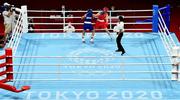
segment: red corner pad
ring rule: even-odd
[[[24,86],[19,90],[16,89],[16,87],[3,83],[0,83],[0,88],[10,91],[18,93],[21,92],[25,91],[30,89],[30,86]]]

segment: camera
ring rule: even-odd
[[[10,5],[10,10],[11,12],[16,11],[16,7],[15,9],[14,5]]]
[[[7,3],[3,3],[5,4],[2,6],[3,11],[11,11],[12,12],[16,10],[17,9],[13,6],[15,5],[11,5]]]
[[[0,5],[1,10],[0,8],[0,12],[7,11],[14,12],[18,13],[21,12],[21,9],[15,7],[15,6],[8,3],[4,3],[1,7]]]
[[[6,2],[7,3],[2,4],[4,5],[2,6],[1,7],[3,11],[8,11],[10,8],[10,4]]]

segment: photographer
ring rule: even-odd
[[[7,40],[10,40],[11,36],[11,32],[12,33],[15,26],[16,16],[17,16],[15,12],[15,7],[14,6],[7,3],[4,3],[4,7],[5,9],[2,14],[4,18],[4,22],[5,30],[4,34],[5,32],[3,39],[2,37],[0,41],[2,42],[2,40],[5,44],[7,38]]]
[[[29,31],[27,32],[31,33],[34,33],[34,25],[30,24],[28,26]],[[33,19],[29,18],[28,21],[29,23],[33,23]]]
[[[64,32],[69,33],[75,32],[75,27],[73,26],[72,25],[70,21],[67,26],[64,27]]]

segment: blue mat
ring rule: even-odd
[[[98,57],[96,58],[18,58],[14,59],[14,64],[60,64],[64,65],[69,64],[122,64],[119,66],[53,66],[15,66],[14,69],[15,72],[58,72],[60,73],[66,71],[89,71],[93,72],[100,71],[118,71],[121,73],[111,74],[81,74],[83,73],[75,74],[15,74],[15,78],[20,79],[62,79],[62,81],[18,81],[13,83],[9,83],[19,88],[24,85],[29,85],[33,88],[31,90],[18,94],[9,92],[1,89],[0,99],[3,100],[70,100],[120,100],[124,99],[135,100],[179,100],[180,98],[179,94],[180,92],[179,82],[175,81],[108,81],[91,80],[81,81],[67,81],[63,80],[64,79],[129,79],[171,79],[171,73],[124,73],[127,71],[171,71],[172,65],[132,65],[124,65],[127,63],[170,63],[170,59],[165,57],[159,58],[98,58],[102,56],[108,56],[121,57],[120,53],[115,52],[116,48],[115,35],[113,41],[111,41],[106,33],[97,33],[95,39],[94,45],[89,42],[90,38],[90,34],[86,34],[86,42],[84,45],[81,41],[81,34],[77,33],[63,34],[50,34],[46,33],[44,34],[28,33],[23,35],[17,51],[16,56],[61,56],[65,57],[74,56],[93,56]],[[125,56],[158,55],[167,55],[166,51],[158,34],[156,33],[125,33],[123,38],[122,43],[126,51]],[[172,35],[177,44],[179,44],[174,34]]]

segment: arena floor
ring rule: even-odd
[[[71,100],[119,100],[123,99],[142,100],[180,100],[179,92],[180,94],[180,82],[174,81],[151,81],[147,80],[135,81],[116,81],[118,80],[104,81],[100,79],[171,79],[171,73],[126,73],[126,71],[171,71],[172,66],[164,65],[131,65],[129,66],[125,63],[170,63],[169,57],[153,58],[98,58],[102,56],[108,56],[121,57],[120,53],[115,52],[116,48],[115,35],[113,41],[111,41],[106,33],[97,33],[95,39],[95,43],[93,44],[89,43],[90,37],[88,34],[86,37],[86,42],[84,45],[81,41],[81,35],[77,33],[65,34],[47,34],[49,33],[42,34],[34,33],[32,34],[28,33],[23,35],[17,51],[16,56],[62,56],[67,58],[18,58],[14,59],[14,64],[58,64],[115,64],[121,63],[120,66],[56,66],[15,66],[14,71],[17,72],[56,72],[56,74],[15,74],[15,79],[48,79],[54,81],[19,81],[9,84],[12,84],[19,88],[24,85],[29,85],[32,87],[31,90],[20,93],[11,93],[1,89],[0,99],[3,100]],[[125,33],[123,39],[122,43],[126,51],[125,57],[127,56],[160,55],[167,55],[166,51],[158,34],[156,33]],[[100,71],[118,71],[121,73],[111,74],[84,74],[80,73],[76,74],[58,74],[64,71],[89,71],[93,72]],[[97,58],[69,58],[71,56],[96,56]],[[65,79],[85,79],[84,81],[77,80],[75,81]],[[175,41],[177,40],[173,33],[172,35]],[[78,98],[76,93],[82,93]],[[60,81],[52,80],[54,79],[60,79]],[[91,81],[86,79],[95,79]],[[64,94],[64,96],[60,96],[60,94]]]

